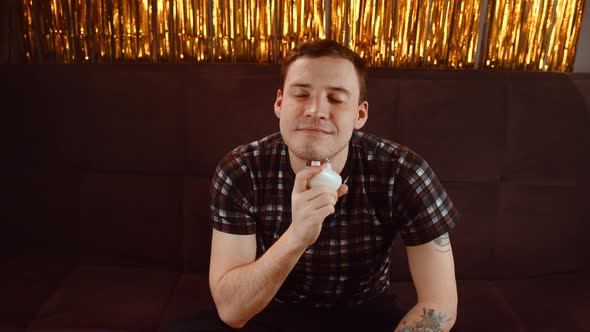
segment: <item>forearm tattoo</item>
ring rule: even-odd
[[[442,313],[436,313],[434,309],[423,308],[423,313],[417,321],[413,322],[413,326],[409,326],[406,321],[402,321],[401,326],[400,332],[443,332],[443,325],[451,321],[451,319],[446,319]]]
[[[451,250],[450,243],[450,239],[448,233],[445,233],[439,237],[434,240],[435,245],[436,244],[435,248],[438,252],[445,253],[450,251]]]

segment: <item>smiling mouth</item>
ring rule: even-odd
[[[310,134],[321,135],[326,135],[330,134],[329,132],[320,128],[300,128],[302,129],[298,129],[298,131],[302,131]]]

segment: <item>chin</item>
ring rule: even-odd
[[[294,137],[283,137],[283,138],[289,149],[295,156],[303,160],[311,161],[318,160],[330,159],[346,146],[347,142],[343,144],[345,146],[338,148],[337,146],[337,142],[334,142],[334,138],[329,135],[325,137],[320,136],[316,137],[309,137],[305,135],[297,135]]]
[[[330,152],[320,151],[312,148],[308,149],[301,147],[298,148],[296,147],[290,150],[300,159],[311,161],[314,160],[321,160],[332,157],[331,156]]]

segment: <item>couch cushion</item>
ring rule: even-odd
[[[274,112],[274,103],[277,91],[280,87],[279,79],[280,73],[280,65],[240,66],[219,64],[215,66],[194,66],[184,82],[184,89],[190,105],[196,106],[188,112],[186,128],[188,137],[187,156],[189,174],[205,177],[211,177],[219,160],[228,152],[239,145],[248,143],[275,132],[279,132],[279,124]]]
[[[502,183],[500,189],[500,200],[498,216],[493,236],[494,242],[494,258],[491,279],[515,279],[557,272],[565,272],[587,268],[590,257],[587,241],[588,235],[585,231],[590,221],[590,210],[586,208],[588,201],[588,190],[583,187],[563,185],[542,185],[507,183]]]
[[[461,216],[460,224],[449,232],[454,256],[456,275],[458,279],[487,279],[493,272],[493,267],[490,263],[492,256],[494,245],[493,231],[497,216],[497,208],[499,201],[499,185],[495,182],[464,183],[458,182],[443,182],[442,183],[449,196],[457,208]],[[406,249],[398,236],[394,243],[391,255],[391,279],[395,281],[410,281],[411,277],[408,266]]]
[[[80,190],[80,223],[83,231],[81,236],[84,247],[84,257],[82,261],[89,264],[123,264],[133,266],[159,266],[171,269],[180,269],[182,262],[181,254],[182,232],[182,212],[183,176],[127,174],[84,173],[81,179]]]
[[[544,76],[519,74],[514,73],[509,81],[508,114],[506,129],[505,163],[502,178],[506,181],[522,183],[559,185],[590,184],[590,133],[589,129],[590,121],[584,100],[573,83],[566,75]]]
[[[4,331],[10,327],[15,329],[19,328],[23,330],[34,317],[39,308],[55,290],[59,288],[62,283],[72,270],[74,265],[71,263],[44,263],[38,262],[33,264],[24,262],[3,262],[2,267],[2,273],[0,273],[0,287],[2,291],[0,298],[0,331]]]
[[[133,330],[112,329],[94,328],[87,328],[81,327],[83,328],[28,328],[24,331],[29,332],[133,332]],[[0,332],[4,332],[5,331],[0,331]]]
[[[83,157],[84,145],[82,139],[88,104],[86,96],[86,75],[75,66],[44,66],[40,67],[14,66],[0,66],[0,75],[2,79],[0,97],[4,102],[2,116],[0,123],[0,143],[2,154],[2,167],[41,167],[70,168],[77,167]]]
[[[43,328],[92,328],[143,331],[152,331],[157,327],[164,308],[178,280],[178,273],[134,268],[84,266],[76,269],[51,296],[43,305],[29,327],[34,329]]]
[[[494,281],[493,283],[501,292],[526,327],[526,331],[551,332],[578,332],[589,331],[588,324],[588,318],[590,314],[590,272],[581,272],[558,275],[554,275],[531,279]]]
[[[505,95],[505,79],[496,73],[476,73],[472,79],[448,79],[459,75],[448,74],[440,77],[436,72],[427,79],[407,79],[400,81],[400,142],[420,154],[432,167],[441,180],[450,181],[487,181],[499,179],[504,142],[504,131],[506,114]]]
[[[585,102],[587,112],[590,117],[590,73],[570,73],[569,75],[572,79],[578,91],[583,98]]]
[[[498,290],[492,283],[487,281],[465,280],[458,280],[457,284],[459,300],[457,318],[453,332],[496,332],[500,331],[505,332],[523,332],[522,324],[509,305]],[[398,296],[400,303],[405,310],[409,310],[416,304],[417,298],[413,283],[409,282],[394,282],[390,288],[390,292]]]
[[[24,168],[20,169],[12,168],[2,168],[2,174],[0,219],[3,227],[0,233],[0,257],[2,261],[27,262],[55,262],[60,263],[76,259],[80,242],[79,236],[81,231],[79,220],[79,171],[58,168]]]
[[[371,70],[369,72],[367,86],[367,100],[369,104],[368,120],[362,130],[369,133],[398,142],[401,138],[401,133],[399,121],[399,81],[392,79],[390,72],[386,72]]]
[[[211,184],[211,178],[201,178],[185,176],[184,181],[184,202],[183,206],[184,212],[183,248],[184,254],[184,270],[190,272],[194,272],[207,275],[209,270],[212,229],[210,225],[209,189]]]
[[[456,206],[461,216],[460,222],[449,234],[454,256],[456,275],[458,279],[472,279],[487,280],[494,271],[489,263],[491,261],[494,248],[494,243],[492,235],[497,215],[497,208],[499,200],[499,186],[497,182],[475,182],[471,183],[451,182],[443,182],[443,185]]]
[[[214,303],[209,288],[208,278],[207,275],[184,273],[181,277],[175,288],[162,316],[161,325],[184,316],[190,316],[207,309],[214,308]]]
[[[86,161],[85,166],[91,169],[121,171],[154,172],[173,174],[182,174],[184,167],[184,148],[185,116],[187,109],[178,74],[158,70],[158,66],[141,67],[116,65],[89,72],[87,108],[87,120],[84,133],[81,137],[86,145]]]

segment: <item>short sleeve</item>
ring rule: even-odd
[[[450,231],[459,222],[460,216],[453,203],[432,169],[426,161],[416,153],[409,149],[401,158],[402,167],[399,173],[399,189],[398,202],[396,206],[396,214],[402,221],[400,233],[406,246],[414,246],[423,244],[431,241]]]
[[[224,157],[216,168],[212,181],[210,189],[210,207],[212,227],[217,230],[228,233],[246,235],[256,233],[256,224],[253,215],[253,208],[251,203],[247,198],[252,191],[251,179],[244,159],[238,154],[236,149]]]

